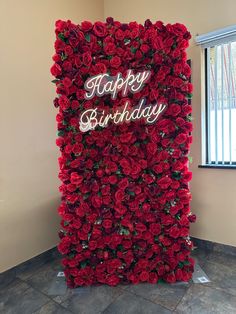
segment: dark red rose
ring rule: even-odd
[[[150,229],[149,229],[152,234],[155,235],[159,235],[161,231],[161,225],[157,223],[154,223],[150,224]]]
[[[95,74],[105,73],[107,72],[107,68],[105,64],[101,62],[96,63],[93,67],[93,71],[95,72]]]
[[[180,233],[180,229],[178,227],[174,226],[172,228],[171,226],[169,233],[170,237],[177,238],[179,237]]]
[[[120,201],[124,200],[125,195],[123,191],[122,190],[118,190],[117,192],[116,190],[115,197],[115,198],[117,202],[122,202]]]
[[[157,184],[159,185],[161,189],[166,189],[171,185],[172,181],[169,177],[165,176],[167,177],[163,177],[158,180],[157,179]]]
[[[116,69],[118,69],[119,68],[121,64],[121,60],[120,57],[116,56],[114,56],[110,61],[111,66]]]
[[[174,141],[176,144],[180,145],[186,142],[187,138],[188,138],[187,134],[183,133],[179,133],[181,134],[178,134]]]
[[[70,104],[69,100],[65,95],[61,95],[58,101],[60,108],[64,111],[68,110],[70,106]]]
[[[143,44],[140,46],[140,50],[144,53],[147,53],[150,49],[150,48],[147,44]]]
[[[115,36],[116,39],[122,41],[123,40],[125,36],[124,32],[120,29],[116,31]]]
[[[115,286],[120,282],[120,278],[118,276],[114,275],[110,275],[107,279],[106,283],[111,286]]]
[[[168,109],[168,113],[173,116],[177,116],[181,111],[181,109],[180,105],[176,104],[171,104]]]
[[[191,113],[192,111],[192,107],[189,105],[185,105],[183,106],[182,107],[182,111],[183,115],[187,115]]]
[[[72,55],[73,54],[73,50],[71,46],[70,45],[66,45],[65,49],[64,50],[65,54],[68,56]]]
[[[119,189],[124,190],[128,187],[129,183],[128,178],[124,178],[118,182],[118,185]]]
[[[149,274],[149,277],[148,282],[153,284],[157,283],[158,279],[158,277],[156,273],[152,272]]]
[[[86,52],[82,55],[83,63],[84,65],[88,67],[91,65],[92,61],[92,57],[90,52]]]
[[[89,21],[83,21],[81,24],[81,29],[85,32],[87,32],[91,30],[93,26],[91,22]]]
[[[95,250],[97,247],[97,241],[93,240],[89,241],[89,249],[91,250]]]
[[[101,197],[97,196],[93,196],[91,200],[92,205],[96,208],[100,208],[102,204],[102,200]]]
[[[106,25],[104,23],[100,22],[95,22],[93,28],[94,34],[99,37],[105,37],[107,33]]]
[[[196,220],[196,215],[194,214],[192,214],[188,216],[189,221],[192,223],[194,223]]]
[[[148,271],[142,271],[139,276],[141,282],[143,282],[148,281],[149,277],[149,275]]]
[[[109,43],[105,46],[104,50],[107,55],[111,55],[115,54],[116,50],[116,47],[114,43]]]
[[[128,160],[124,158],[123,157],[120,161],[120,164],[122,168],[129,168],[130,166],[130,164]]]
[[[166,281],[169,283],[175,283],[176,282],[176,278],[174,273],[171,273],[166,276]]]
[[[147,150],[148,154],[154,155],[156,153],[157,149],[157,145],[158,144],[154,143],[151,142],[147,144]]]
[[[102,224],[105,229],[108,229],[112,227],[112,221],[109,219],[105,219]]]
[[[120,141],[123,143],[129,143],[133,135],[133,133],[131,132],[127,132],[129,133],[125,133],[120,136]]]

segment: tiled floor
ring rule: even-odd
[[[31,313],[44,314],[52,313],[59,314],[73,313],[84,314],[94,314],[98,313],[111,314],[149,314],[156,313],[160,314],[177,313],[215,314],[216,313],[225,314],[236,313],[236,257],[197,249],[193,255],[199,264],[208,276],[211,282],[202,284],[187,283],[173,284],[174,285],[162,284],[153,285],[147,284],[142,284],[134,286],[120,286],[113,288],[106,286],[80,288],[72,290],[66,289],[63,278],[56,277],[58,272],[61,268],[58,259],[43,264],[33,265],[18,272],[17,278],[0,289],[0,313],[25,314]]]

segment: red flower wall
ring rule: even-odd
[[[163,280],[171,283],[177,281],[189,281],[193,271],[193,260],[190,255],[193,245],[189,238],[189,223],[195,221],[195,217],[190,210],[190,199],[189,184],[192,175],[188,170],[188,154],[192,138],[191,107],[188,100],[191,96],[192,86],[189,81],[191,70],[187,63],[186,49],[191,36],[184,25],[178,23],[165,25],[160,21],[153,23],[148,19],[143,25],[134,22],[123,24],[108,17],[105,23],[85,21],[78,25],[68,21],[57,21],[54,61],[51,71],[58,96],[53,102],[58,111],[56,119],[58,124],[58,138],[56,142],[61,152],[59,177],[62,183],[60,187],[62,198],[58,211],[62,219],[61,224],[59,250],[64,257],[62,261],[68,286],[73,287],[96,284],[116,285],[120,283],[156,282]],[[79,117],[85,109],[97,107],[107,110],[121,106],[128,100],[134,107],[144,96],[148,104],[165,103],[168,107],[157,122],[147,125],[143,120],[134,121],[120,125],[110,124],[105,128],[100,127],[82,134],[79,128]],[[120,92],[115,100],[107,95],[86,100],[84,85],[87,78],[102,73],[114,76],[119,72],[125,76],[128,69],[138,72],[146,70],[152,71],[150,79],[140,92],[122,97]]]

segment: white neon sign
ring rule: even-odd
[[[80,130],[84,132],[95,129],[97,126],[106,127],[111,122],[115,124],[126,123],[144,118],[146,123],[154,123],[160,116],[166,108],[166,104],[154,104],[146,105],[146,101],[145,98],[141,98],[137,106],[132,107],[129,101],[126,101],[125,105],[114,111],[105,112],[98,108],[93,108],[85,110],[80,117]],[[110,76],[107,74],[100,74],[87,79],[84,86],[86,90],[85,98],[90,99],[95,96],[101,97],[104,95],[110,94],[113,100],[117,97],[118,92],[121,92],[122,96],[125,97],[129,91],[133,93],[139,92],[150,77],[151,73],[150,71],[144,71],[133,74],[132,70],[128,70],[126,77],[122,77],[122,73],[119,73],[115,76]]]
[[[133,74],[132,70],[128,70],[125,78],[123,78],[121,73],[119,73],[115,76],[110,76],[107,74],[100,74],[87,79],[84,86],[87,91],[85,95],[85,99],[92,99],[96,94],[99,98],[106,94],[111,94],[111,98],[114,99],[117,97],[117,94],[120,90],[124,98],[127,95],[128,91],[135,93],[139,92],[150,77],[151,73],[150,71],[146,71],[140,72]]]

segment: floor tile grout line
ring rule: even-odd
[[[46,261],[41,265],[38,266],[39,268],[34,270],[33,270],[34,272],[29,276],[23,279],[19,277],[20,273],[18,275],[16,272],[15,278],[17,278],[25,281],[33,277],[35,274],[36,273],[39,271],[43,271],[39,269],[42,268],[46,265],[49,264],[51,264],[53,262],[58,261],[56,260],[60,261],[60,267],[61,265],[61,259],[57,259],[57,258],[55,259]],[[56,270],[55,272],[58,272],[59,270],[58,271]]]
[[[51,301],[64,309],[65,309],[71,313],[73,313],[72,311],[68,310],[69,309],[65,307],[61,304],[55,301],[52,297],[53,296],[50,296],[45,293],[39,289],[34,287],[34,286],[26,281],[25,281],[21,279],[23,281],[31,287],[31,288],[45,296],[50,300],[44,304],[44,305]]]
[[[183,299],[186,295],[188,291],[193,285],[195,283],[191,282],[190,283],[189,287],[188,287],[183,295],[177,303],[173,311],[177,311],[176,310],[178,306],[182,301]]]
[[[103,314],[106,309],[112,304],[123,294],[124,294],[125,290],[122,290],[120,287],[119,289],[121,293],[115,297],[109,305],[102,311],[101,310],[101,314]]]
[[[236,295],[231,293],[227,291],[226,290],[225,288],[221,288],[219,285],[218,288],[214,287],[215,286],[211,286],[207,285],[210,283],[204,283],[206,284],[202,283],[199,283],[199,284],[208,288],[210,288],[217,291],[223,292],[228,295],[231,296],[235,297],[236,299]]]
[[[170,311],[174,311],[170,309],[163,305],[159,303],[156,303],[149,299],[134,292],[130,291],[127,292],[130,293],[138,297],[140,297],[145,300],[150,302],[156,305],[158,305],[164,308],[165,309],[169,310]]]
[[[44,306],[51,302],[51,300],[49,300],[44,304],[42,305],[33,312],[31,313],[34,314]]]

